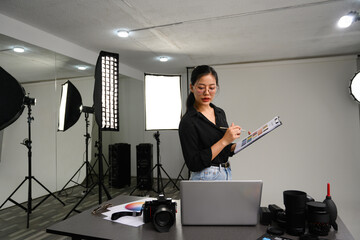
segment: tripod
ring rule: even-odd
[[[160,162],[160,134],[158,130],[154,135],[153,135],[157,142],[157,161],[156,165],[145,175],[151,175],[155,168],[157,169],[157,191],[155,190],[153,191],[159,194],[162,193],[165,195],[164,189],[168,184],[170,182],[172,182],[177,189],[180,190],[173,180],[172,180],[168,174],[162,166],[162,165]],[[169,180],[169,182],[164,186],[163,183],[161,174],[161,170],[166,174]],[[140,182],[133,190],[130,194],[131,195],[142,183]],[[160,186],[161,184],[161,188],[160,190]]]
[[[109,168],[110,166],[104,155],[105,154],[101,154],[102,158],[102,160],[106,163],[107,169],[105,172],[104,176],[103,174],[104,177],[109,174],[110,168]],[[94,168],[94,165],[95,167],[97,163],[99,158],[97,158],[94,162],[92,168]],[[98,146],[99,142],[95,142],[95,145],[98,149]]]
[[[179,180],[182,181],[180,180],[185,180],[183,176],[182,175],[182,171],[183,171],[186,164],[184,163],[181,169],[175,182],[176,185]],[[189,170],[188,176],[190,176],[190,172]]]
[[[31,104],[27,104],[28,110],[28,139],[25,139],[23,143],[20,143],[24,145],[28,148],[28,175],[6,200],[0,207],[0,209],[2,208],[4,204],[8,201],[10,201],[15,204],[19,207],[23,209],[27,212],[27,228],[29,228],[29,223],[30,215],[32,212],[34,210],[43,202],[49,197],[52,196],[65,206],[65,203],[63,202],[52,193],[40,182],[33,176],[32,175],[32,168],[31,163],[32,157],[32,153],[31,148],[32,150],[31,131],[31,123],[34,119],[31,115]],[[49,194],[44,197],[35,207],[32,207],[32,180],[35,180],[40,186],[46,190]],[[27,208],[17,202],[11,198],[17,191],[28,179],[28,195]]]
[[[88,117],[89,119],[89,113],[85,111],[86,134],[84,135],[85,139],[85,149],[86,147],[85,154],[86,154],[85,161],[70,179],[59,192],[58,194],[60,194],[66,187],[70,182],[76,183],[78,185],[82,185],[78,183],[74,181],[73,182],[74,177],[78,174],[83,167],[86,166],[86,171],[85,184],[86,192],[90,191],[89,190],[89,176],[91,177],[91,181],[92,183],[94,182],[93,179],[89,173],[94,172],[95,176],[96,174],[88,159],[88,149],[89,139],[91,138],[89,133],[88,132],[89,122]]]
[[[81,211],[75,210],[94,188],[97,184],[99,188],[98,198],[99,196],[99,204],[103,203],[102,202],[102,190],[103,188],[109,201],[112,198],[104,185],[103,166],[103,162],[102,155],[103,157],[102,150],[102,132],[99,126],[99,140],[97,144],[96,145],[98,149],[98,154],[96,155],[97,157],[99,171],[98,175],[98,179],[97,183],[93,183],[93,184],[83,197],[80,200],[65,217],[64,219],[67,219],[73,211],[75,211],[79,213]]]

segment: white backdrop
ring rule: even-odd
[[[296,189],[304,191],[319,201],[323,201],[326,195],[326,186],[329,181],[331,185],[331,193],[338,208],[339,214],[346,224],[350,228],[356,239],[360,239],[360,218],[358,214],[360,207],[360,193],[356,190],[360,180],[360,160],[359,107],[351,98],[348,91],[349,81],[356,71],[356,56],[340,57],[238,65],[216,66],[220,83],[220,92],[214,102],[225,110],[229,123],[234,122],[251,131],[256,129],[277,115],[279,115],[283,125],[241,152],[236,155],[231,159],[233,174],[233,179],[260,179],[264,180],[262,205],[266,206],[271,203],[284,207],[282,194],[284,190]]]
[[[284,190],[294,189],[303,190],[320,202],[326,197],[326,184],[331,183],[331,193],[338,208],[339,214],[356,239],[360,239],[360,216],[360,194],[357,190],[357,186],[360,182],[360,162],[358,158],[360,154],[359,107],[351,98],[348,91],[349,81],[356,71],[356,56],[338,57],[237,65],[214,66],[219,75],[220,87],[215,103],[225,110],[229,123],[234,122],[249,130],[254,130],[274,117],[279,115],[283,125],[238,154],[231,159],[233,174],[233,179],[262,179],[264,183],[262,199],[262,207],[272,203],[284,207],[282,194]],[[122,97],[120,104],[120,132],[111,134],[111,142],[126,142],[131,144],[132,168],[132,176],[136,176],[136,158],[135,145],[143,142],[154,143],[154,162],[156,158],[156,142],[152,136],[153,132],[144,132],[144,109],[143,82],[126,79],[121,82],[119,93]],[[160,136],[161,142],[160,154],[163,165],[172,178],[177,177],[183,163],[182,154],[177,131],[163,131]],[[186,77],[184,77],[182,86],[183,104],[186,99]],[[182,176],[186,175],[186,168]]]

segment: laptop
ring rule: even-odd
[[[242,180],[220,181],[187,181],[180,181],[181,215],[181,221],[183,225],[256,225],[258,222],[259,211],[262,191],[262,180]]]

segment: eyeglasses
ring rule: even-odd
[[[215,93],[217,89],[217,86],[215,85],[209,85],[199,84],[201,85],[196,85],[194,86],[196,91],[199,93],[205,93],[203,92],[209,91],[210,94]]]

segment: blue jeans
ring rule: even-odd
[[[204,169],[198,172],[191,172],[190,179],[191,180],[232,180],[231,169],[230,167],[227,168],[215,166],[211,166],[209,167]]]

